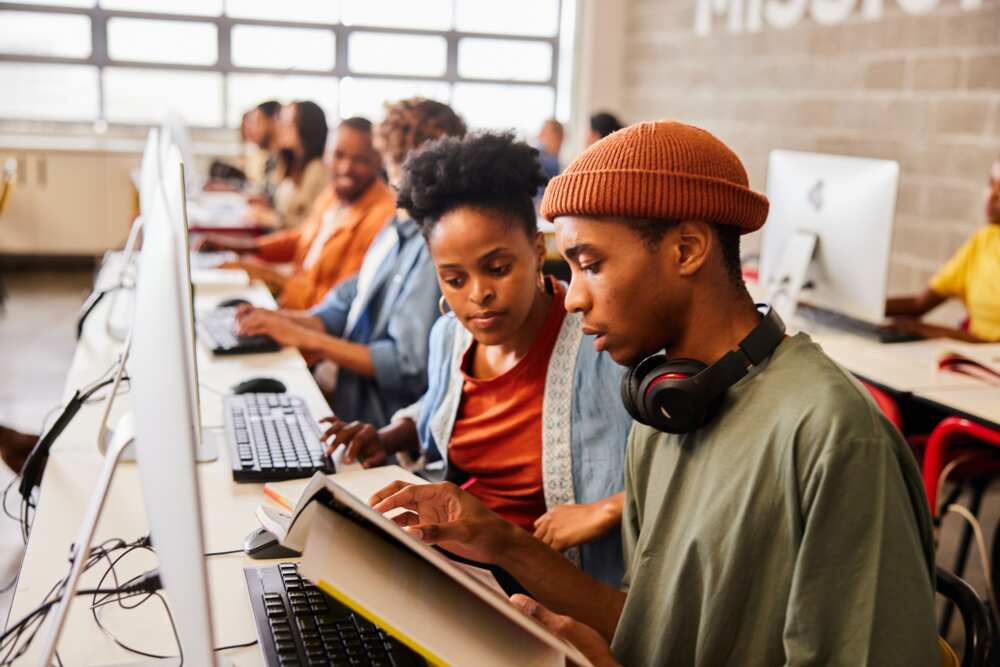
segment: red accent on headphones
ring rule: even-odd
[[[656,384],[663,380],[672,379],[685,379],[691,377],[688,373],[668,372],[657,376],[651,381],[643,397],[647,399],[650,393]]]

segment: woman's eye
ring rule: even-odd
[[[593,262],[585,266],[581,266],[581,270],[587,273],[591,274],[595,274],[599,272],[600,262]]]
[[[510,271],[511,265],[509,264],[502,265],[498,265],[490,267],[489,271],[492,275],[501,276],[506,274]]]
[[[461,287],[464,281],[460,278],[445,278],[444,280],[445,284],[454,289],[457,289]]]

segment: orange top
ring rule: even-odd
[[[565,315],[563,290],[558,285],[543,327],[528,354],[506,373],[489,379],[471,378],[464,369],[470,368],[475,340],[462,357],[462,372],[464,380],[461,402],[448,451],[450,464],[477,479],[467,490],[503,518],[532,532],[534,521],[546,512],[542,474],[542,406],[549,361]]]
[[[331,288],[358,272],[369,245],[396,210],[395,195],[381,180],[376,180],[358,200],[350,204],[346,215],[326,241],[319,256],[311,266],[304,268],[304,261],[314,240],[321,229],[324,216],[341,205],[332,186],[328,186],[315,201],[306,220],[296,228],[269,234],[258,241],[258,255],[269,262],[292,262],[293,272],[279,296],[279,305],[285,309],[302,310],[317,305]]]

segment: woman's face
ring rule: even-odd
[[[297,124],[297,105],[286,105],[281,108],[278,116],[275,129],[278,147],[281,149],[292,150],[296,152],[302,152],[302,144]]]
[[[495,212],[471,207],[460,207],[445,214],[432,229],[428,238],[428,245],[435,263],[442,292],[451,310],[479,343],[485,345],[499,345],[511,340],[527,322],[539,290],[538,278],[544,256],[544,242],[540,233],[530,238],[516,221],[508,221]]]

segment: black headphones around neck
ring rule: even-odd
[[[769,305],[757,304],[757,308],[762,314],[762,319],[737,347],[710,366],[696,360],[680,358],[669,359],[663,354],[651,355],[627,370],[621,381],[622,400],[628,412],[637,421],[666,433],[686,433],[698,429],[710,420],[718,410],[725,392],[748,373],[749,369],[768,358],[784,338],[785,326],[778,314]]]

